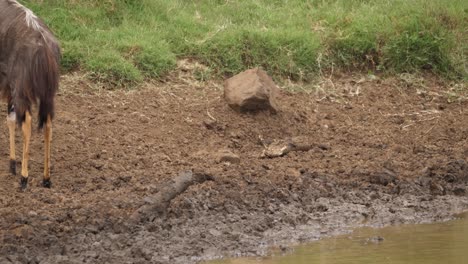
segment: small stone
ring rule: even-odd
[[[34,211],[29,211],[28,213],[29,217],[34,217],[38,215],[38,213]]]
[[[301,175],[300,171],[296,169],[290,168],[289,167],[286,171],[287,175],[291,176],[295,178],[299,178]]]
[[[227,162],[233,164],[239,164],[240,162],[240,157],[236,154],[235,154],[228,150],[221,150],[218,154],[218,162]]]
[[[296,136],[298,137],[294,137],[289,140],[288,139],[288,144],[291,145],[293,151],[307,151],[311,150],[314,146],[311,139],[307,137],[303,136]]]
[[[208,232],[212,235],[216,237],[221,235],[221,232],[215,229],[210,229]]]
[[[211,130],[216,128],[217,127],[217,123],[216,120],[208,119],[206,120],[204,120],[203,123],[206,128]]]
[[[139,116],[139,120],[140,122],[145,124],[149,123],[150,119],[150,118],[142,114]]]
[[[101,170],[104,166],[104,164],[105,163],[94,160],[90,160],[89,162],[91,166],[98,170]]]

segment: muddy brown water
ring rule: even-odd
[[[364,264],[368,263],[415,264],[436,264],[440,263],[451,264],[468,264],[468,213],[461,215],[459,219],[442,223],[393,226],[380,229],[368,228],[361,228],[348,235],[344,235],[297,247],[293,253],[259,258],[248,258],[208,262],[205,264],[311,264],[315,263],[338,264]]]

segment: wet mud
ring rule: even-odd
[[[0,178],[0,263],[193,263],[224,256],[266,255],[271,246],[287,250],[289,245],[347,232],[354,227],[365,225],[375,226],[449,220],[455,214],[468,209],[468,101],[459,96],[454,98],[450,92],[451,86],[430,76],[421,83],[413,84],[397,78],[337,77],[314,92],[296,92],[282,91],[278,103],[281,110],[276,114],[261,112],[254,114],[234,112],[222,99],[222,86],[217,83],[201,83],[181,78],[165,83],[153,83],[132,91],[109,91],[97,89],[78,75],[63,76],[61,92],[58,96],[52,147],[52,189],[45,189],[40,186],[43,166],[43,142],[41,133],[33,132],[30,167],[30,185],[24,193],[19,191],[19,177],[8,175],[8,131],[6,125],[0,135],[1,148]],[[164,212],[147,213],[145,219],[136,221],[133,216],[140,208],[151,208],[152,198],[165,191],[164,185],[185,171],[201,172],[211,180],[195,182],[173,197],[164,206]],[[279,142],[290,142],[299,139],[307,141],[307,148],[296,148],[280,155],[263,155],[268,148]],[[21,146],[21,137],[17,134],[17,146]]]

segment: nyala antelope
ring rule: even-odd
[[[50,160],[52,129],[52,119],[54,115],[54,98],[58,88],[59,76],[60,48],[57,40],[47,26],[33,12],[14,0],[0,0],[0,89],[1,97],[8,103],[7,125],[9,130],[10,148],[10,172],[16,176],[15,135],[16,126],[21,127],[23,135],[23,151],[20,188],[25,189],[28,183],[28,171],[29,147],[31,135],[31,109],[33,105],[38,105],[38,124],[40,129],[45,127],[44,135],[45,147],[43,187],[51,188],[50,173]]]

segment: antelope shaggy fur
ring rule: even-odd
[[[49,188],[51,184],[50,177],[50,148],[52,133],[52,119],[54,115],[54,99],[59,83],[59,76],[60,50],[59,43],[45,23],[30,10],[14,0],[0,0],[0,95],[8,104],[7,124],[10,138],[10,172],[16,176],[15,135],[16,126],[21,127],[23,136],[23,146],[20,188],[26,189],[28,181],[28,171],[29,149],[31,134],[31,110],[33,105],[38,105],[38,122],[39,128],[45,127],[44,136],[44,171],[43,186]]]

